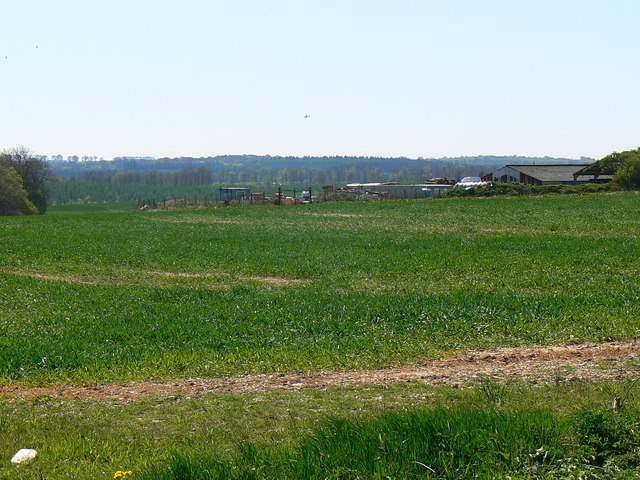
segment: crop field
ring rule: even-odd
[[[63,392],[67,386],[142,381],[171,381],[237,375],[354,370],[412,365],[473,350],[633,339],[640,335],[640,196],[633,194],[559,196],[237,207],[136,212],[127,204],[53,206],[46,216],[0,218],[0,388],[36,387]],[[73,398],[53,393],[0,398],[0,478],[75,479],[114,478],[114,471],[134,470],[134,479],[301,478],[633,478],[640,470],[640,401],[636,358],[625,362],[629,380],[608,375],[595,382],[564,382],[558,369],[556,383],[502,385],[478,376],[463,389],[414,382],[344,386],[322,390],[155,394],[132,398]],[[34,463],[15,466],[7,461],[19,447],[39,450]],[[612,368],[603,357],[592,369],[604,372]],[[611,398],[619,398],[625,408],[611,411]]]
[[[635,338],[640,331],[640,198],[635,194],[502,199],[465,199],[372,203],[333,203],[285,207],[272,206],[148,212],[107,212],[4,218],[0,222],[0,382],[17,384],[83,383],[186,377],[391,366],[466,350],[512,345],[541,344]]]

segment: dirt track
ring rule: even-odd
[[[340,371],[263,375],[250,375],[237,377],[180,379],[166,382],[143,382],[81,386],[35,387],[29,388],[6,386],[0,388],[0,398],[25,398],[45,395],[66,398],[130,401],[143,396],[184,394],[195,395],[210,393],[251,393],[278,390],[325,389],[335,386],[378,384],[397,382],[419,381],[429,384],[466,385],[481,377],[490,377],[502,381],[517,379],[529,383],[576,381],[588,381],[635,378],[640,376],[640,367],[635,360],[640,352],[640,341],[633,340],[624,342],[594,343],[546,347],[529,347],[507,348],[490,351],[471,352],[467,355],[396,368],[374,370]]]

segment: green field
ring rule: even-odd
[[[636,337],[640,331],[640,196],[628,194],[530,198],[463,199],[370,203],[331,203],[284,207],[271,206],[142,212],[55,213],[45,216],[4,218],[0,222],[0,382],[25,384],[80,383],[270,372],[389,366],[463,350],[511,345],[610,340]]]
[[[394,366],[479,349],[507,346],[632,339],[640,333],[640,195],[630,194],[321,204],[292,206],[261,206],[136,212],[127,204],[96,204],[53,207],[46,216],[0,218],[0,384],[16,386],[70,384]],[[109,479],[116,470],[134,470],[134,479],[317,478],[346,479],[465,478],[636,478],[640,463],[640,407],[637,382],[502,386],[476,378],[466,390],[409,383],[290,392],[147,396],[134,401],[69,399],[46,395],[22,399],[0,398],[0,479]],[[32,464],[15,466],[7,461],[18,448],[37,448],[38,456]],[[624,397],[624,409],[611,411],[611,399]]]

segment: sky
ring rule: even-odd
[[[137,156],[210,156],[227,154],[401,156],[426,158],[468,155],[510,155],[595,158],[640,146],[640,37],[637,33],[640,4],[637,0],[200,0],[0,0],[3,21],[0,35],[0,150],[23,146],[40,155]]]

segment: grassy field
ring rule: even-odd
[[[235,374],[392,366],[471,349],[503,346],[637,338],[640,328],[640,196],[626,194],[559,197],[474,199],[369,203],[332,203],[285,207],[272,206],[135,212],[126,204],[53,207],[47,216],[0,218],[0,383],[16,385],[88,383]],[[263,394],[146,397],[132,402],[73,400],[44,396],[23,400],[0,399],[0,478],[51,479],[113,478],[115,470],[132,470],[141,479],[270,478],[577,478],[634,478],[639,464],[637,384],[557,384],[534,388],[516,384],[506,387],[481,381],[465,391],[416,383]],[[12,466],[7,460],[22,447],[36,448],[40,455],[29,465]],[[625,409],[611,412],[609,404],[624,391]]]
[[[111,212],[103,207],[96,213],[69,212],[38,217],[2,218],[0,224],[0,382],[38,384],[71,382],[80,383],[268,372],[389,366],[463,350],[511,345],[633,338],[640,332],[640,196],[627,194],[565,197],[473,199],[371,203],[332,203],[285,207],[271,206],[149,212]]]

